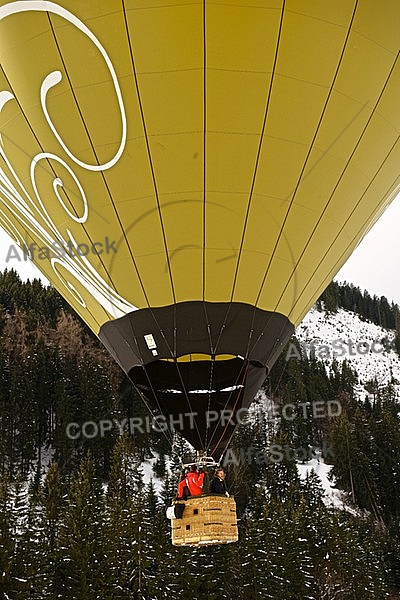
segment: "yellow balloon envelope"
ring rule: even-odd
[[[220,453],[232,433],[233,422],[209,416],[246,407],[297,325],[393,197],[398,187],[400,168],[400,75],[399,60],[400,3],[395,0],[251,0],[154,0],[22,1],[0,2],[0,223],[20,247],[9,248],[9,259],[28,255],[99,337],[135,383],[142,386],[163,411],[178,422],[182,413],[195,413],[183,432],[196,448]]]

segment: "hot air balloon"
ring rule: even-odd
[[[341,0],[336,2],[285,0],[156,0],[0,1],[0,223],[93,330],[129,376],[175,423],[187,413],[196,417],[181,432],[195,448],[218,458],[230,440],[235,423],[205,418],[210,411],[235,413],[248,406],[294,329],[398,190],[400,167],[400,80],[399,57],[400,4],[394,0]]]

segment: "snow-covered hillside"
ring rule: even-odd
[[[366,391],[364,386],[368,381],[375,380],[380,387],[392,382],[400,399],[400,359],[394,347],[395,332],[381,327],[373,323],[363,320],[355,313],[341,309],[334,313],[329,313],[312,308],[296,331],[295,335],[302,345],[308,356],[314,351],[316,357],[323,361],[327,366],[331,365],[333,360],[341,361],[346,360],[359,376],[359,384],[356,389],[361,399],[366,398]],[[295,356],[295,346],[289,346],[289,355]]]

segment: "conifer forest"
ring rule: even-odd
[[[13,269],[0,275],[0,596],[6,600],[121,600],[125,599],[234,600],[344,600],[400,598],[400,414],[394,384],[373,387],[362,399],[355,392],[359,375],[345,361],[328,366],[318,358],[306,356],[299,344],[299,355],[286,360],[284,351],[264,384],[264,394],[277,405],[304,406],[315,401],[341,403],[341,414],[328,418],[303,418],[300,408],[292,419],[248,418],[238,425],[231,443],[231,456],[260,452],[274,444],[311,449],[299,461],[306,465],[314,448],[329,448],[323,460],[331,466],[332,485],[342,494],[343,507],[326,504],[320,480],[313,470],[300,479],[297,461],[284,453],[281,460],[230,460],[226,465],[228,487],[238,506],[239,542],[202,548],[179,548],[171,545],[170,522],[164,513],[176,495],[181,456],[188,450],[179,433],[149,430],[131,432],[116,426],[97,435],[66,435],[69,424],[98,423],[105,419],[121,424],[139,416],[145,419],[150,409],[103,347],[53,288],[44,286],[39,280],[22,282]],[[398,307],[349,285],[331,284],[317,303],[318,310],[337,311],[340,306],[395,332],[398,327]]]

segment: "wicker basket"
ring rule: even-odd
[[[172,532],[172,544],[178,546],[189,546],[222,544],[234,542],[238,541],[238,534],[236,510],[236,504],[234,498],[230,497],[214,495],[204,495],[187,498],[189,499],[185,501],[178,501],[186,503],[182,519],[175,519],[171,520]]]

